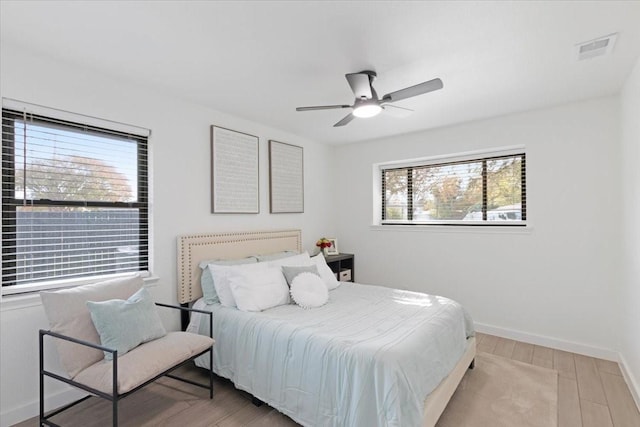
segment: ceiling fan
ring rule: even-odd
[[[443,88],[443,82],[438,78],[434,79],[409,87],[392,92],[384,95],[380,100],[372,84],[377,74],[373,71],[366,70],[356,73],[345,74],[345,76],[355,96],[355,100],[353,105],[336,105],[297,107],[295,111],[305,111],[350,108],[354,110],[334,125],[334,127],[338,127],[346,125],[355,118],[365,118],[372,117],[378,114],[383,110],[398,113],[395,115],[402,115],[414,111],[412,110],[392,105],[391,103],[437,90]]]

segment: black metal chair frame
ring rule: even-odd
[[[47,330],[40,329],[39,336],[39,426],[61,427],[49,419],[95,395],[112,402],[112,411],[113,427],[118,427],[118,401],[130,395],[160,378],[165,376],[200,387],[209,389],[209,398],[213,399],[213,384],[214,374],[212,369],[213,363],[213,347],[203,351],[172,367],[125,393],[119,394],[117,390],[118,368],[118,354],[117,350],[112,349]],[[44,369],[44,336],[49,336],[108,352],[113,355],[113,369],[112,390],[111,394],[98,390]],[[45,415],[44,400],[44,376],[61,381],[88,392],[92,394],[62,407],[54,410]],[[171,372],[177,369],[209,351],[209,385],[203,384],[188,379],[175,376]],[[185,307],[156,303],[157,306],[166,307],[181,310],[185,312],[198,312],[209,316],[209,334],[212,339],[213,313],[206,311]]]

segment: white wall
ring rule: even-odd
[[[157,301],[176,302],[176,235],[209,231],[255,230],[289,228],[302,228],[304,248],[312,250],[316,239],[323,235],[333,235],[331,175],[324,172],[332,167],[333,149],[275,129],[188,103],[161,93],[155,93],[110,79],[94,71],[59,63],[41,54],[24,53],[12,46],[2,45],[0,92],[2,96],[56,108],[145,127],[153,130],[150,142],[152,168],[153,274],[160,279],[151,289]],[[6,297],[1,302],[0,323],[0,403],[0,425],[5,426],[37,413],[37,328],[48,326],[37,297],[21,301]],[[210,213],[210,128],[212,123],[260,136],[260,215],[214,215]],[[305,188],[305,214],[269,214],[268,183],[268,138],[304,146]],[[49,386],[49,396],[53,398],[62,389]],[[171,327],[178,328],[178,320],[177,316],[167,319]]]
[[[444,295],[460,301],[485,329],[523,339],[536,339],[540,342],[563,343],[565,348],[615,359],[617,344],[616,327],[619,323],[619,284],[621,277],[619,162],[619,122],[618,99],[611,97],[469,123],[413,134],[337,147],[337,182],[350,182],[338,194],[341,213],[337,235],[342,249],[356,254],[356,275],[359,282],[379,284]],[[426,230],[371,227],[373,220],[372,163],[471,151],[520,144],[527,146],[527,212],[531,230],[509,230],[494,232],[479,228],[447,230],[435,227]]]
[[[640,272],[637,261],[640,254],[640,232],[635,213],[640,208],[639,173],[631,162],[640,158],[639,101],[640,69],[637,65],[621,98],[607,98],[454,126],[401,137],[331,148],[283,132],[107,78],[94,71],[61,64],[44,56],[19,52],[15,47],[2,45],[0,95],[21,100],[150,128],[153,171],[153,273],[160,278],[152,290],[157,300],[175,301],[176,235],[194,232],[249,229],[302,228],[305,248],[310,249],[320,235],[337,235],[341,251],[356,253],[356,273],[358,282],[388,285],[446,295],[465,304],[477,322],[510,331],[564,341],[606,356],[619,348],[633,377],[640,378],[640,348],[636,337],[640,326]],[[492,233],[477,231],[382,231],[372,228],[372,163],[525,143],[527,150],[528,210],[532,231]],[[16,302],[6,297],[0,304],[0,425],[5,426],[37,413],[37,329],[47,324],[37,298]],[[209,125],[216,124],[258,135],[261,139],[260,215],[210,215],[210,168]],[[268,186],[267,139],[275,139],[305,146],[305,214],[268,215]],[[69,396],[50,386],[48,394],[55,404]],[[620,161],[620,114],[622,118],[623,177],[618,172]],[[621,198],[624,202],[625,257],[622,251]],[[336,174],[326,173],[335,164]],[[172,326],[177,328],[177,318],[171,318]],[[618,190],[622,178],[625,192]],[[625,324],[620,334],[613,332]]]
[[[624,279],[622,283],[622,320],[621,353],[627,369],[627,382],[634,385],[636,403],[640,406],[640,333],[640,223],[638,223],[640,208],[640,58],[626,83],[621,95],[622,163],[622,203],[624,247]]]

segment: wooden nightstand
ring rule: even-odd
[[[333,272],[337,274],[338,280],[343,281],[355,282],[354,269],[354,254],[342,253],[337,255],[329,255],[325,256],[326,262]]]

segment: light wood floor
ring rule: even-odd
[[[477,334],[477,348],[479,352],[484,352],[559,371],[558,427],[640,427],[640,415],[627,386],[616,363],[488,335]],[[145,389],[143,398],[136,397],[137,393],[120,403],[120,426],[173,426],[188,427],[197,426],[220,427],[245,426],[256,427],[265,426],[298,426],[295,422],[266,405],[259,407],[254,406],[249,395],[235,389],[229,381],[216,379],[214,400],[209,400],[206,391],[169,379],[162,379]],[[89,427],[110,425],[111,409],[110,404],[102,399],[91,398],[69,411],[54,418],[61,425]],[[195,368],[185,368],[182,372],[185,376],[201,380],[204,376],[203,371]],[[16,425],[20,427],[38,426],[37,417]]]
[[[477,333],[477,350],[535,365],[557,370],[559,374],[558,379],[558,427],[640,427],[640,414],[617,363],[498,337]]]

